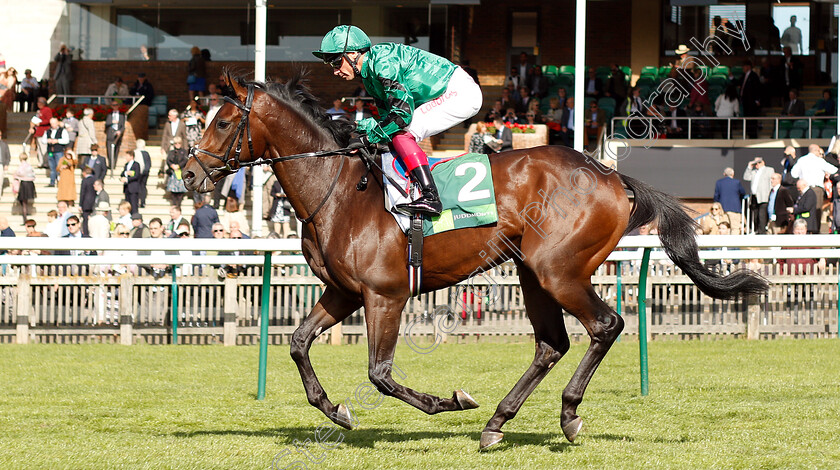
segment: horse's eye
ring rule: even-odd
[[[220,130],[224,130],[228,128],[230,126],[230,122],[229,121],[219,120],[217,126]]]

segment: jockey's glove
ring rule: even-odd
[[[355,137],[351,137],[348,144],[347,148],[352,150],[369,147],[371,144],[367,136],[362,134]]]

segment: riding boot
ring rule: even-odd
[[[397,205],[396,210],[401,213],[408,215],[416,213],[420,213],[432,216],[439,216],[442,210],[442,204],[428,164],[424,164],[417,167],[410,172],[411,177],[420,185],[421,192],[421,196],[413,202]]]

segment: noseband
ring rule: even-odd
[[[240,161],[240,157],[242,146],[242,142],[247,134],[248,149],[252,157],[254,157],[254,152],[252,139],[249,122],[249,117],[253,103],[255,86],[252,83],[247,86],[247,98],[244,104],[237,98],[232,98],[228,96],[222,96],[225,101],[237,107],[242,112],[242,116],[232,139],[223,155],[219,155],[197,147],[192,147],[189,152],[190,157],[193,157],[199,164],[207,177],[212,179],[212,175],[219,172],[225,176],[236,172],[242,165]],[[226,166],[210,169],[204,164],[201,159],[197,158],[197,153],[202,153],[221,161]],[[230,156],[233,149],[233,157]]]

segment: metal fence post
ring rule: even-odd
[[[263,276],[261,312],[260,333],[259,369],[258,374],[258,387],[257,400],[264,400],[265,396],[266,380],[267,352],[268,335],[269,293],[271,274],[271,251],[265,252]]]
[[[647,326],[646,303],[647,276],[648,272],[651,248],[644,248],[638,287],[639,333],[640,369],[641,396],[647,396],[649,392],[648,357],[647,346]]]
[[[178,296],[177,273],[177,266],[172,264],[171,269],[172,273],[171,294],[172,300],[171,319],[172,337],[171,344],[176,345],[178,344]]]

